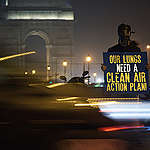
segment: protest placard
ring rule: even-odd
[[[105,90],[108,92],[122,92],[127,93],[125,92],[134,93],[144,93],[148,92],[148,71],[146,65],[147,67],[147,53],[145,52],[105,52],[104,54],[103,52],[104,67],[105,65],[107,69],[104,72]]]

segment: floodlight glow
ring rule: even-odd
[[[8,11],[8,15],[7,19],[14,20],[74,20],[74,15],[72,11]]]
[[[98,78],[97,81],[97,83],[102,83],[104,81],[100,78]]]
[[[96,77],[97,75],[96,71],[94,74],[93,72],[93,76]]]

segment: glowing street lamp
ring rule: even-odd
[[[65,67],[67,67],[68,63],[67,61],[63,61],[62,65]]]
[[[146,48],[147,48],[147,52],[148,60],[148,64],[150,64],[150,45],[147,45]]]
[[[64,77],[66,74],[66,68],[68,64],[68,63],[65,59],[62,64],[64,68]]]
[[[150,49],[150,45],[147,45],[146,48],[149,49]]]
[[[90,63],[92,59],[91,56],[88,55],[86,58],[86,60],[88,64],[88,77],[90,75],[89,70],[90,72],[90,67],[89,63]],[[89,77],[88,79],[88,85],[89,83]]]
[[[29,73],[27,72],[23,73],[26,75]]]
[[[86,57],[86,61],[89,63],[92,59],[89,55]]]
[[[32,70],[32,75],[36,74],[36,71],[34,70]]]
[[[49,79],[51,67],[48,65],[47,68],[47,81],[49,81]]]
[[[48,65],[47,70],[50,71],[51,69],[50,65],[49,67]]]

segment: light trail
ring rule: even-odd
[[[119,103],[121,104],[107,105],[103,107],[99,106],[101,114],[102,113],[104,113],[105,116],[112,119],[119,120],[137,119],[142,120],[146,119],[150,119],[150,103],[146,102],[131,102],[127,103],[121,102]]]
[[[146,109],[142,108],[143,109],[139,108],[118,108],[120,109],[116,108],[110,109],[112,108],[108,109],[107,108],[105,109],[104,107],[103,111],[100,112],[150,112],[150,109]]]
[[[66,98],[57,98],[57,101],[66,101],[78,99],[81,97],[68,97]]]
[[[111,105],[109,106],[114,105],[128,105],[133,104],[131,105],[137,104],[141,104],[141,102],[124,102],[110,101],[107,101],[103,102],[96,102],[94,103],[95,102],[91,103],[86,104],[88,103],[84,104],[85,103],[80,104],[76,104],[73,106],[99,106],[101,110],[101,106],[108,105],[108,106]],[[103,110],[104,110],[104,109],[103,108]]]
[[[31,51],[33,52],[29,52],[17,54],[4,57],[0,58],[0,61],[2,61],[13,58],[21,56],[28,55],[36,53],[35,51]]]
[[[80,107],[85,106],[94,106],[107,105],[114,104],[118,102],[112,101],[111,102],[107,102],[95,103],[81,104],[74,104],[74,106],[78,107],[82,106]]]
[[[133,129],[140,128],[144,128],[144,125],[137,125],[133,126],[114,126],[110,127],[98,128],[98,130],[108,132],[116,131],[128,129]],[[146,127],[145,128],[146,130]]]
[[[58,83],[54,84],[46,86],[48,88],[54,88],[60,86],[68,84],[66,83]]]
[[[114,100],[118,101],[123,100],[137,100],[138,102],[139,98],[88,98],[88,101],[107,101],[112,100],[110,101]]]
[[[111,114],[107,115],[107,117],[115,119],[150,119],[150,113],[109,113]]]

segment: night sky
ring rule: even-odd
[[[112,0],[72,0],[72,6],[75,13],[76,19],[74,29],[74,54],[78,55],[79,53],[76,54],[76,51],[80,52],[80,57],[82,53],[83,57],[87,53],[88,53],[94,56],[98,56],[101,55],[103,51],[107,51],[107,49],[117,43],[118,38],[117,33],[117,26],[122,23],[126,23],[132,26],[132,30],[136,32],[134,33],[136,34],[132,35],[132,39],[136,40],[139,44],[139,45],[144,51],[146,45],[150,43],[150,1],[148,0]]]
[[[131,40],[135,40],[139,43],[139,47],[144,51],[146,49],[146,45],[150,43],[150,0],[113,0],[70,0],[75,14],[74,34],[73,41],[73,52],[74,56],[77,56],[80,60],[84,60],[84,59],[89,53],[92,57],[94,63],[94,58],[97,65],[99,62],[98,71],[101,77],[103,73],[100,68],[100,64],[103,63],[103,52],[106,52],[108,48],[113,46],[113,45],[117,44],[118,38],[117,32],[117,28],[119,24],[124,23],[131,25],[133,31],[136,33],[132,35]],[[80,70],[77,74],[81,74]],[[94,68],[92,72],[95,72]]]

